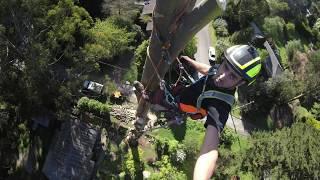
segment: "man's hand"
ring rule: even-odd
[[[205,75],[207,74],[211,66],[200,62],[197,62],[196,60],[189,58],[191,57],[186,56],[182,56],[181,55],[180,60],[187,62],[188,64],[189,65],[197,71]]]

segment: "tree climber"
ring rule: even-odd
[[[236,45],[227,49],[222,56],[222,63],[217,69],[205,64],[196,61],[186,56],[181,56],[180,60],[187,62],[199,72],[206,75],[191,85],[173,93],[179,110],[190,115],[192,119],[200,119],[207,116],[205,123],[206,130],[205,137],[201,150],[194,169],[194,179],[209,179],[212,175],[214,171],[218,157],[218,151],[219,137],[227,121],[234,99],[234,94],[238,86],[245,84],[250,84],[254,82],[261,69],[261,61],[257,51],[254,47],[247,45]],[[164,108],[172,108],[172,105],[165,100],[163,91],[159,90],[152,96],[151,94],[149,99],[150,103],[159,105]],[[139,121],[135,121],[135,126],[139,129]]]

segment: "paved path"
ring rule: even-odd
[[[195,59],[200,62],[207,64],[209,64],[209,60],[208,51],[209,46],[211,46],[211,40],[209,30],[209,24],[208,24],[196,34],[197,42],[197,51],[195,55]]]
[[[232,129],[235,129],[236,126],[236,129],[237,133],[245,136],[249,136],[251,131],[254,130],[254,126],[253,125],[243,121],[240,119],[233,116],[234,125],[232,121],[232,119],[230,114],[226,124],[226,127],[228,127]]]

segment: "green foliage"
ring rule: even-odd
[[[125,50],[128,50],[129,46],[133,41],[134,33],[129,32],[124,28],[117,28],[117,26],[108,21],[97,21],[94,27],[90,30],[91,38],[90,37],[90,42],[85,45],[84,52],[86,58],[91,59],[100,60],[109,59],[109,60],[115,56],[122,54]]]
[[[78,102],[77,105],[77,109],[78,107],[80,111],[86,112],[90,112],[98,116],[100,116],[104,117],[108,115],[111,109],[111,107],[98,101],[91,99],[90,99],[86,97],[82,97]]]
[[[134,62],[130,64],[130,69],[127,71],[125,73],[123,77],[123,81],[128,81],[132,83],[136,80],[137,80],[138,74],[138,73],[137,67]]]
[[[138,75],[137,79],[140,80],[142,76],[143,70],[143,69],[145,62],[147,54],[147,48],[149,44],[149,40],[144,40],[146,41],[143,41],[141,45],[138,46],[135,52],[134,58],[135,60],[135,64],[137,67]]]
[[[314,72],[320,68],[320,49],[311,53],[310,54],[310,58],[309,58],[313,68],[315,70]]]
[[[77,39],[77,37],[87,38],[89,34],[88,30],[93,25],[93,20],[85,9],[74,5],[74,0],[63,0],[58,2],[58,4],[52,9],[48,11],[46,19],[47,24],[50,28],[50,30],[47,34],[47,41],[51,50],[56,52],[58,54],[64,53],[65,56],[70,57],[72,52],[76,47],[76,43],[79,43],[85,40],[83,39]]]
[[[257,20],[262,19],[268,15],[269,13],[269,7],[267,1],[253,0],[241,0],[239,5],[239,9],[238,13],[239,13],[238,17],[242,28],[248,26],[248,23],[252,22],[252,20]],[[236,16],[236,15],[237,14],[233,15]]]
[[[130,177],[132,179],[139,179],[143,177],[141,176],[144,169],[144,163],[135,157],[142,157],[142,152],[140,148],[136,148],[138,149],[129,149],[128,153],[125,156],[125,158],[122,165],[122,169],[125,171],[126,175]]]
[[[247,44],[248,42],[251,38],[252,33],[253,29],[251,28],[244,28],[239,31],[234,32],[230,38],[230,41],[234,44]]]
[[[218,38],[218,40],[216,46],[216,52],[217,60],[220,60],[221,58],[221,56],[225,50],[231,46],[232,44],[229,40],[228,38]]]
[[[295,120],[298,122],[305,122],[309,119],[310,119],[314,118],[312,114],[309,112],[308,111],[308,110],[301,106],[298,106],[296,109],[295,113],[294,111]]]
[[[298,35],[298,34],[296,33],[295,26],[293,23],[289,22],[286,24],[286,34],[288,39],[291,40],[295,39]]]
[[[145,38],[144,33],[141,28],[141,27],[135,24],[134,23],[131,19],[126,18],[122,16],[112,16],[105,20],[108,22],[114,25],[118,28],[120,29],[124,29],[128,32],[131,32],[134,36],[134,41],[131,41],[129,44],[130,46],[136,46],[136,43],[139,43]],[[133,47],[129,47],[131,48]]]
[[[316,119],[318,114],[316,113],[319,113],[318,109],[319,104],[315,103],[314,108],[312,108],[310,112],[306,109],[304,107],[298,106],[295,112],[294,111],[295,119],[298,122],[304,122],[310,125],[319,130],[320,130],[320,122]]]
[[[301,93],[302,89],[302,82],[298,80],[296,80],[292,73],[288,71],[284,71],[284,73],[277,77],[271,79],[265,82],[265,88],[267,96],[265,97],[271,98],[276,103],[285,103],[289,101],[292,98]]]
[[[168,156],[163,156],[161,161],[157,162],[156,165],[159,169],[159,172],[157,173],[152,174],[150,177],[151,180],[168,179],[182,180],[187,179],[186,175],[182,172],[177,170],[178,169],[171,164]]]
[[[227,37],[229,34],[228,29],[228,25],[227,21],[221,18],[217,18],[212,24],[212,25],[215,30],[217,36],[220,37]]]
[[[186,127],[180,127],[184,129],[181,133],[185,133],[184,138],[180,140],[180,142],[175,139],[176,136],[181,136],[177,134],[182,130],[180,129],[173,129],[174,133],[168,130],[164,129],[159,129],[159,133],[153,133],[156,139],[155,146],[157,154],[160,159],[165,155],[169,156],[172,163],[183,167],[183,168],[186,173],[190,171],[194,167],[189,168],[186,164],[194,163],[198,154],[200,150],[201,145],[203,141],[205,129],[203,126],[203,124],[193,120],[187,120]]]
[[[220,137],[220,142],[227,147],[230,147],[234,142],[237,138],[238,137],[234,130],[226,127],[227,128],[224,128],[222,133]]]
[[[295,52],[296,52],[298,51],[303,52],[303,48],[302,44],[300,40],[290,40],[292,41],[288,41],[285,47],[286,48],[287,56],[290,63],[291,61],[292,63],[293,59]]]
[[[197,51],[197,41],[195,37],[193,37],[187,44],[184,49],[182,53],[185,55],[190,56],[188,57],[193,57],[194,55]]]
[[[284,42],[284,29],[286,24],[285,23],[284,19],[278,16],[274,16],[276,17],[268,17],[264,18],[264,20],[263,29],[266,34],[274,39],[276,43]]]
[[[260,133],[255,133],[252,138],[253,144],[251,148],[247,152],[242,167],[251,172],[258,177],[262,178],[268,177],[274,179],[315,179],[319,178],[320,172],[320,153],[318,149],[320,142],[317,138],[320,134],[320,131],[315,130],[313,127],[302,123],[296,123],[290,128],[285,128],[280,131],[277,131],[271,134],[266,132]]]
[[[178,141],[174,140],[169,140],[165,138],[157,137],[156,140],[155,145],[158,157],[161,158],[165,155],[169,156],[171,161],[175,163],[183,163],[183,162],[185,159],[185,152],[183,151],[184,147],[182,143],[181,145]]]
[[[219,156],[217,168],[215,172],[214,178],[217,179],[231,179],[229,178],[235,175],[239,175],[241,171],[241,162],[242,162],[244,157],[243,155],[232,151],[228,148],[219,148]]]
[[[284,12],[288,11],[289,9],[288,3],[283,0],[269,0],[268,3],[268,4],[270,8],[270,13],[273,15],[280,15]]]
[[[312,30],[313,34],[318,42],[319,44],[320,42],[320,18],[318,18],[312,28]]]
[[[311,27],[309,27],[308,22],[305,21],[307,20],[301,20],[297,22],[296,25],[296,29],[299,34],[306,39],[311,39],[312,37],[313,36]]]

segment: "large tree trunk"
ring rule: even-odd
[[[156,72],[158,72],[160,78],[162,79],[166,73],[170,65],[178,55],[180,51],[184,48],[188,41],[192,39],[192,37],[215,17],[221,13],[221,10],[215,0],[205,0],[196,6],[196,0],[157,0],[153,15],[153,21],[154,25],[148,50],[150,56],[147,56],[141,81],[147,91],[153,91],[159,87],[159,79]],[[145,119],[147,113],[149,109],[149,103],[142,98],[140,98],[136,116]],[[169,63],[162,58],[162,47],[165,42],[169,42],[170,44],[167,49],[169,53]]]

